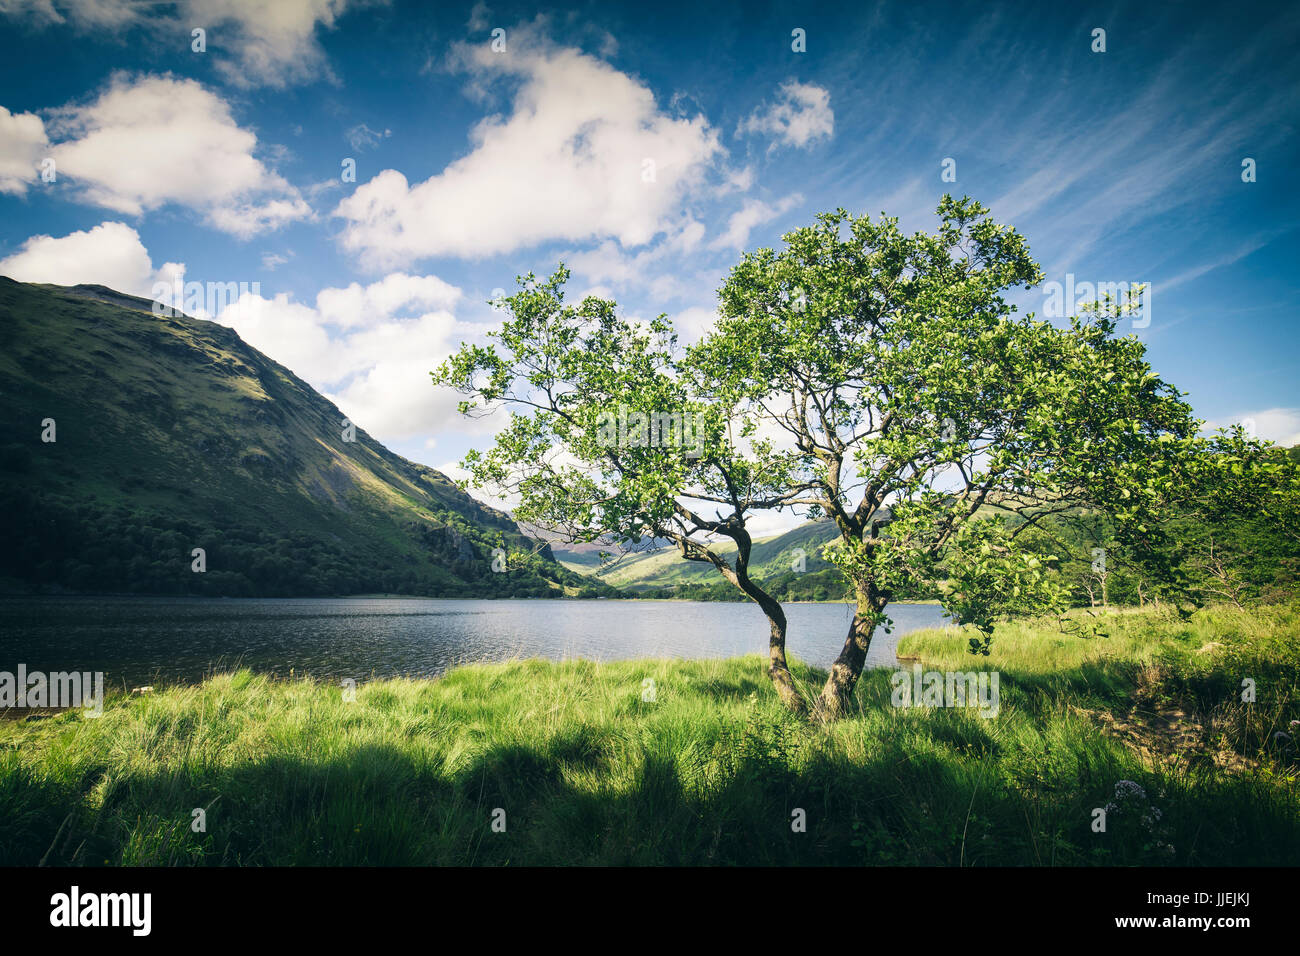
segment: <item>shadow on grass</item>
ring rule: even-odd
[[[227,767],[189,768],[184,772],[122,773],[65,786],[18,771],[0,776],[0,862],[21,865],[507,865],[807,865],[1294,864],[1300,832],[1294,809],[1248,779],[1196,777],[1142,781],[1158,820],[1141,805],[1114,809],[1107,834],[1091,833],[1092,811],[1112,798],[1114,785],[1131,767],[1025,753],[999,762],[985,735],[957,740],[949,729],[918,737],[916,727],[851,759],[820,735],[760,721],[732,727],[675,752],[644,742],[615,741],[595,727],[578,727],[537,742],[491,745],[456,767],[388,745],[365,745],[324,760],[283,753]],[[194,808],[206,808],[206,833],[191,829]]]

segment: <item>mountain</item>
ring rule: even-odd
[[[555,558],[567,567],[617,587],[628,597],[685,599],[709,601],[743,601],[748,599],[709,564],[684,560],[672,546],[627,554],[605,563],[587,549],[575,552],[559,541],[550,542]],[[751,553],[751,575],[778,601],[838,601],[852,598],[850,585],[841,571],[821,556],[824,545],[839,540],[838,531],[830,518],[805,523],[782,534],[754,541]],[[734,560],[735,546],[721,540],[713,545],[719,554]],[[930,599],[939,597],[938,589],[922,594]]]
[[[551,547],[557,560],[565,566],[632,593],[648,592],[660,596],[663,589],[674,588],[697,597],[696,587],[721,584],[729,596],[735,588],[723,580],[710,564],[683,560],[674,547],[668,546],[624,555],[602,567],[598,554],[589,544],[578,550],[552,540]],[[752,576],[757,580],[768,581],[788,575],[792,577],[807,575],[821,584],[824,577],[838,587],[843,578],[821,557],[822,546],[839,537],[833,523],[827,519],[807,523],[782,534],[755,541],[751,553]],[[731,559],[736,549],[728,540],[715,544],[717,552]]]
[[[234,331],[211,321],[152,315],[151,302],[98,286],[61,287],[0,280],[0,449],[0,575],[6,590],[75,591],[270,596],[385,592],[445,596],[592,596],[618,593],[602,583],[585,580],[555,562],[547,545],[522,535],[509,516],[473,500],[440,472],[395,455],[361,429],[345,441],[343,413],[289,370],[244,343]],[[502,573],[493,571],[494,548],[507,552]],[[195,571],[195,548],[203,548],[204,572]]]
[[[520,532],[548,545],[553,555],[564,566],[581,574],[591,574],[599,570],[602,564],[601,553],[618,553],[618,547],[601,541],[589,542],[572,542],[563,534],[541,526],[520,522],[518,526]],[[671,547],[671,541],[666,538],[643,538],[633,550],[638,554],[648,553]]]

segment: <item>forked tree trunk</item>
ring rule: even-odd
[[[815,706],[816,717],[823,720],[837,719],[848,712],[856,685],[864,666],[876,624],[878,612],[883,609],[883,601],[868,587],[858,589],[856,610],[843,646],[832,666],[830,673]]]

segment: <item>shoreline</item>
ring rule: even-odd
[[[495,602],[520,601],[531,601],[548,603],[560,601],[647,603],[733,604],[751,604],[755,602],[744,599],[732,601],[704,601],[687,598],[586,597],[567,596],[543,597],[449,597],[402,594],[370,593],[325,596],[317,595],[254,597],[126,593],[111,592],[107,593],[0,593],[0,600],[64,600],[109,599],[258,602],[263,601],[325,601],[380,600]],[[818,601],[784,601],[781,605],[852,605],[854,601],[845,599]],[[890,604],[905,606],[942,606],[941,600],[923,600],[919,601],[897,601]]]

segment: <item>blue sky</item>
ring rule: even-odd
[[[186,281],[258,283],[260,289],[215,317],[332,397],[357,423],[403,455],[449,471],[471,445],[485,445],[490,422],[466,423],[426,374],[462,340],[478,340],[495,320],[485,301],[521,273],[571,266],[571,292],[614,296],[630,316],[669,313],[690,340],[707,328],[721,281],[742,250],[768,245],[828,208],[900,216],[906,229],[930,228],[934,204],[945,191],[974,196],[1023,233],[1051,281],[1149,283],[1151,324],[1137,330],[1158,373],[1187,391],[1199,416],[1217,424],[1250,418],[1264,438],[1300,442],[1298,156],[1300,9],[1282,4],[860,4],[851,12],[804,3],[762,3],[709,11],[704,4],[422,4],[309,0],[155,3],[0,0],[0,274],[33,281],[100,282],[143,295],[183,270]],[[1045,297],[1035,290],[1017,302],[1041,313]],[[356,182],[342,181],[345,160],[355,160]],[[1254,160],[1255,182],[1243,182],[1243,160]],[[205,29],[203,52],[192,50],[194,28]],[[805,52],[792,50],[794,29],[805,32]]]

